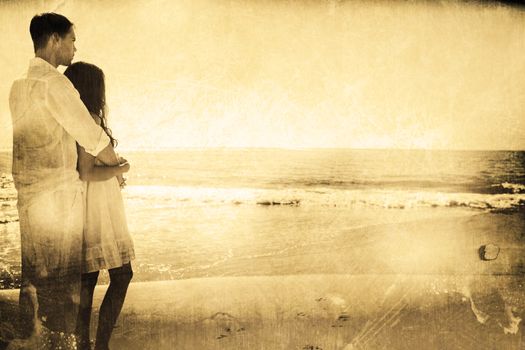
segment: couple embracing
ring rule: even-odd
[[[130,262],[134,257],[133,243],[128,231],[120,189],[124,184],[123,174],[131,168],[126,160],[117,156],[114,150],[117,142],[107,125],[105,102],[104,74],[98,67],[84,62],[71,63],[76,50],[73,24],[64,16],[54,13],[46,13],[33,17],[29,26],[35,52],[26,75],[13,83],[10,95],[10,106],[13,124],[13,176],[18,195],[18,207],[20,222],[22,261],[22,283],[20,293],[20,331],[27,348],[66,348],[91,349],[89,325],[95,287],[100,269],[109,269],[110,283],[100,309],[95,349],[108,349],[109,340],[121,309],[133,274]],[[60,65],[68,66],[63,75],[56,68]]]

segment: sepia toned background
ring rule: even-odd
[[[27,22],[37,12],[55,10],[71,18],[76,25],[77,51],[75,59],[95,63],[105,71],[108,82],[108,97],[113,127],[126,147],[137,149],[185,147],[271,147],[475,149],[523,150],[525,144],[524,105],[524,11],[517,7],[443,1],[261,1],[70,1],[1,1],[2,38],[0,42],[1,74],[0,95],[7,96],[11,81],[24,72],[32,51]],[[8,148],[10,123],[7,103],[0,105],[2,132],[0,147]]]
[[[20,247],[16,195],[10,172],[12,133],[8,97],[12,81],[23,74],[33,53],[28,27],[33,14],[55,10],[74,22],[77,40],[75,60],[93,63],[105,70],[109,124],[120,144],[116,150],[131,162],[127,188],[123,191],[129,225],[136,249],[133,281],[111,344],[114,349],[290,349],[313,350],[342,349],[521,349],[525,344],[523,321],[525,314],[525,54],[525,8],[509,2],[441,1],[290,1],[264,0],[124,1],[0,1],[0,290],[0,340],[0,344],[17,336],[10,324],[16,314],[17,287],[20,281]],[[103,272],[95,298],[95,314],[109,280]],[[480,246],[497,248],[494,260],[484,260]]]

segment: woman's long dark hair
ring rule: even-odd
[[[105,112],[105,79],[103,71],[95,65],[83,62],[77,62],[72,64],[64,71],[64,75],[70,80],[79,93],[82,101],[85,105],[90,113],[97,115],[101,121],[101,126],[110,139],[112,146],[116,147],[118,142],[112,135],[111,131],[108,127]]]

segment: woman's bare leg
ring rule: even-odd
[[[109,341],[113,330],[123,305],[126,295],[128,287],[133,275],[131,264],[129,263],[120,267],[109,270],[110,279],[110,283],[105,295],[102,305],[100,309],[99,320],[96,339],[95,350],[104,350],[108,349]]]

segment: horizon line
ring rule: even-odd
[[[489,149],[475,148],[471,149],[463,148],[412,148],[392,147],[388,148],[374,147],[273,147],[269,146],[265,147],[250,147],[228,146],[196,147],[193,147],[171,147],[149,148],[120,148],[116,149],[126,152],[160,152],[189,150],[270,150],[286,150],[291,151],[295,150],[299,151],[316,150],[352,150],[375,151],[445,151],[474,152],[524,152],[525,149]],[[12,148],[0,148],[0,152],[12,153]]]

